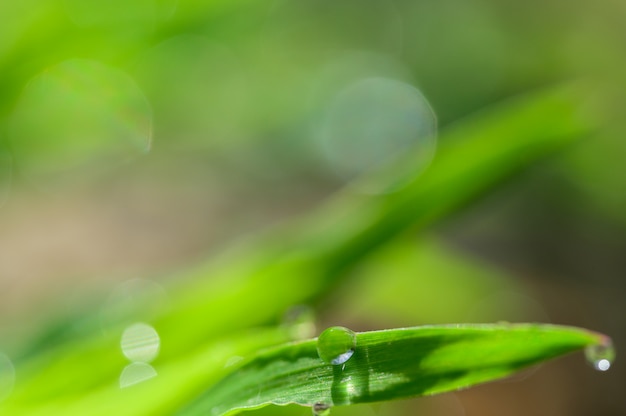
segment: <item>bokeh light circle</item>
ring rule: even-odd
[[[387,168],[398,159],[413,155],[413,163],[407,165],[405,169],[397,168],[391,178],[379,174],[380,180],[376,179],[360,183],[358,187],[368,193],[377,193],[396,189],[412,176],[417,174],[431,162],[436,148],[436,117],[428,102],[418,89],[408,83],[383,77],[372,77],[355,81],[337,93],[326,108],[319,129],[318,135],[326,157],[332,168],[340,177],[349,182],[368,174],[375,178],[377,173]]]
[[[123,333],[121,339],[121,348],[123,353],[130,361],[148,363],[155,359],[159,353],[160,345],[160,339],[156,330],[150,325],[143,323],[136,323],[126,328]]]

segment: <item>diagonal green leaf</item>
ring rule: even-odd
[[[318,356],[316,339],[298,343],[287,344],[258,355],[205,393],[193,404],[179,413],[184,416],[201,415],[226,415],[271,404],[281,405],[294,404],[312,406],[318,403],[329,406],[385,401],[452,391],[507,376],[530,365],[587,347],[611,344],[607,336],[572,327],[531,324],[469,325],[429,326],[359,333],[355,350],[351,358],[342,365],[325,364]]]
[[[293,338],[289,328],[280,327],[250,330],[224,337],[212,343],[205,344],[202,349],[193,354],[187,354],[167,363],[160,363],[158,359],[152,364],[159,376],[129,388],[121,389],[119,382],[123,368],[130,363],[100,353],[99,357],[105,357],[103,364],[83,355],[83,368],[79,369],[64,363],[70,357],[61,357],[58,367],[54,372],[25,380],[26,386],[21,383],[16,383],[16,390],[9,400],[0,403],[0,414],[38,416],[56,415],[75,416],[88,414],[92,416],[125,415],[131,416],[165,414],[170,414],[203,391],[206,385],[214,383],[228,374],[242,356],[248,356],[262,349],[285,342]],[[102,387],[95,389],[77,390],[68,383],[84,378],[89,382],[93,380],[89,371],[93,368],[97,370],[107,365],[115,376],[105,379]],[[37,396],[42,393],[47,394],[54,388],[62,392],[69,391],[75,394],[68,398],[61,394],[44,400]],[[66,370],[64,378],[59,378],[64,366]],[[110,348],[109,354],[113,355],[117,352],[114,348]],[[45,356],[41,359],[51,359]]]

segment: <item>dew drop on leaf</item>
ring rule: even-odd
[[[608,338],[606,341],[600,344],[588,346],[585,350],[585,355],[587,360],[596,370],[601,371],[606,371],[610,368],[613,361],[615,357],[615,352],[611,341]]]
[[[325,403],[317,402],[319,403],[315,403],[312,407],[312,412],[313,416],[329,416],[330,412],[331,406]]]
[[[318,355],[324,362],[335,365],[341,365],[348,361],[354,353],[356,345],[356,334],[348,328],[336,326],[328,328],[322,332],[318,338],[317,345]]]

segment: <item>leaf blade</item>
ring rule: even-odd
[[[189,407],[178,413],[183,416],[204,415],[228,415],[270,404],[282,405],[293,404],[308,406],[319,403],[335,406],[409,398],[452,391],[504,377],[528,366],[590,346],[605,343],[608,339],[603,335],[572,327],[530,324],[510,324],[476,325],[469,324],[420,327],[357,333],[357,348],[352,358],[343,366],[326,365],[317,355],[315,339],[299,343],[287,344],[258,355],[205,393]]]

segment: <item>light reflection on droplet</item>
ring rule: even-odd
[[[13,389],[15,381],[15,369],[10,359],[4,354],[0,352],[0,402],[7,398],[11,393]]]
[[[606,371],[610,368],[611,364],[609,360],[605,359],[600,359],[602,360],[598,360],[596,364],[596,368],[600,371]]]
[[[407,83],[382,77],[375,77],[356,81],[339,92],[327,107],[318,129],[318,136],[330,165],[344,180],[350,182],[368,173],[374,174],[368,182],[353,182],[361,192],[378,193],[398,189],[429,165],[434,155],[436,146],[436,118],[430,106],[419,90]],[[409,156],[414,156],[404,169],[395,166],[389,178],[386,170],[396,161]]]
[[[48,190],[67,183],[79,183],[120,166],[147,152],[150,148],[152,135],[152,116],[149,102],[132,78],[119,69],[95,61],[83,59],[71,59],[51,67],[31,79],[22,93],[11,115],[7,130],[17,169],[29,180]]]
[[[151,326],[144,323],[137,323],[128,327],[123,333],[121,339],[121,346],[123,354],[130,360],[134,362],[141,362],[146,363],[155,359],[159,352],[160,346],[160,339],[156,330]]]
[[[132,363],[126,366],[123,370],[120,376],[119,381],[120,388],[126,388],[135,385],[153,378],[158,375],[155,369],[151,365],[144,363],[138,362],[140,363]]]
[[[592,345],[585,348],[585,356],[588,362],[597,370],[603,372],[609,370],[615,357],[615,350],[610,339],[606,338],[602,344]]]

